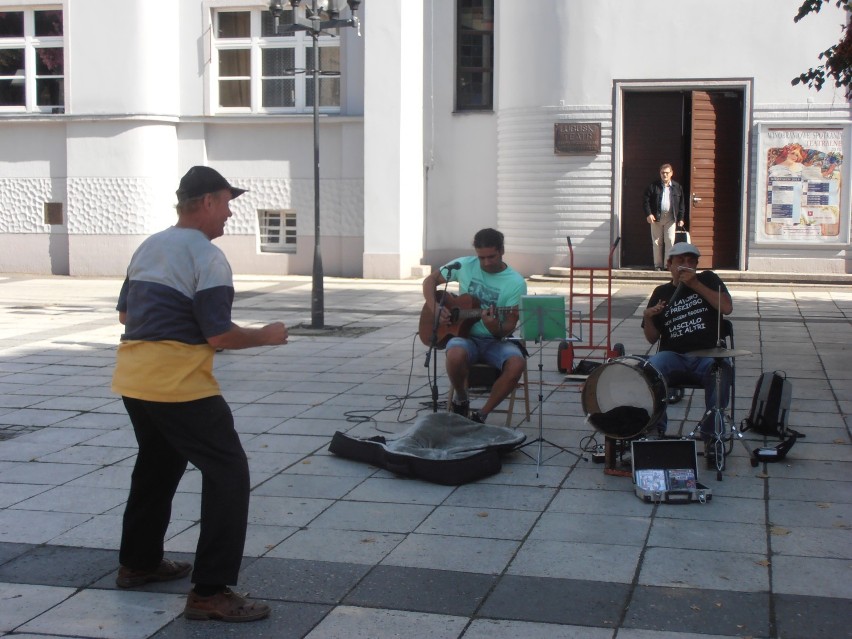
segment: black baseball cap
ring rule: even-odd
[[[231,186],[222,175],[211,167],[203,166],[193,166],[181,179],[176,193],[179,204],[188,200],[225,189],[230,191],[233,199],[246,192],[246,190]]]

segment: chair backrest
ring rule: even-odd
[[[729,348],[733,349],[735,348],[734,337],[733,324],[731,320],[727,319],[723,319],[721,328],[720,332],[721,338],[726,340]]]

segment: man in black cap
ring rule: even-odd
[[[210,241],[221,236],[230,213],[229,202],[246,191],[232,186],[212,168],[196,165],[179,182],[176,225],[146,239],[133,254],[118,301],[119,321],[126,326],[118,349],[112,389],[122,396],[139,446],[123,521],[117,585],[123,588],[182,578],[192,572],[193,589],[188,595],[184,616],[189,619],[219,619],[227,621],[250,621],[268,616],[269,606],[251,601],[227,588],[237,582],[246,534],[250,486],[248,462],[234,427],[233,416],[213,375],[213,360],[216,350],[287,344],[288,330],[281,321],[258,328],[241,328],[230,321],[234,292],[231,269],[222,251]],[[172,499],[189,462],[202,473],[200,528],[194,569],[189,563],[164,559],[164,540],[170,519]]]
[[[642,328],[649,343],[660,341],[659,351],[649,359],[650,364],[663,375],[669,384],[701,384],[705,391],[705,405],[708,410],[715,407],[715,382],[712,371],[714,358],[689,356],[690,352],[716,347],[719,339],[719,324],[722,315],[729,315],[733,310],[732,299],[722,280],[712,271],[697,272],[700,250],[691,243],[684,242],[673,245],[666,263],[671,275],[671,281],[654,289],[643,315]],[[722,366],[720,407],[727,407],[730,382],[730,363]],[[657,426],[659,433],[665,435],[667,420],[665,412]]]

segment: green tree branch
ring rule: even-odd
[[[852,12],[852,0],[834,0],[835,6],[842,8],[846,11],[846,23],[842,28],[842,34],[838,43],[819,53],[818,59],[825,61],[817,67],[813,67],[792,80],[790,84],[795,85],[802,83],[819,91],[829,78],[833,79],[836,87],[845,87],[847,100],[852,98],[852,32],[849,28],[849,17]],[[819,13],[823,6],[833,0],[805,0],[794,18],[794,22],[798,22],[811,13]]]

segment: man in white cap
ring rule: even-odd
[[[732,299],[722,280],[712,271],[697,272],[700,251],[694,244],[683,242],[674,245],[670,251],[666,265],[671,274],[671,281],[654,289],[643,315],[642,328],[649,343],[660,341],[659,351],[648,360],[665,378],[669,384],[701,384],[705,391],[705,405],[708,410],[716,406],[715,385],[712,368],[715,360],[711,358],[690,356],[690,352],[717,347],[721,315],[729,315],[733,310]],[[720,406],[727,407],[731,374],[730,363],[721,366],[722,376]],[[667,420],[665,412],[657,426],[659,433],[665,435]]]
[[[187,619],[247,621],[265,618],[271,610],[266,604],[255,602],[227,588],[237,582],[245,541],[250,490],[249,467],[231,413],[213,374],[213,361],[216,350],[287,344],[289,330],[279,321],[257,328],[244,328],[231,323],[231,310],[234,294],[231,269],[222,251],[210,241],[222,235],[230,213],[229,202],[246,191],[231,186],[223,176],[210,167],[195,166],[184,175],[177,191],[177,224],[146,239],[133,254],[118,300],[119,321],[126,327],[118,349],[112,389],[121,395],[139,446],[124,514],[116,584],[123,589],[183,578],[192,573],[193,590],[188,594],[184,615]],[[172,499],[189,462],[201,472],[201,512],[195,564],[163,558],[164,540],[170,521]]]

